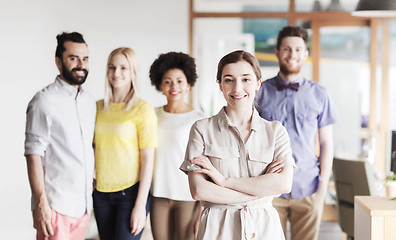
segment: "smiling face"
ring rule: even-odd
[[[240,108],[251,108],[253,105],[255,95],[260,86],[261,80],[258,80],[254,71],[252,67],[248,62],[244,61],[238,61],[238,62],[225,65],[222,71],[221,80],[219,84],[221,90],[227,103],[227,108],[239,109]]]
[[[129,62],[126,57],[122,54],[115,54],[110,60],[108,64],[107,78],[108,78],[110,84],[113,88],[114,89],[118,89],[116,88],[122,89],[126,88],[129,90],[131,87],[132,83],[132,79],[130,66]]]
[[[187,79],[183,71],[179,69],[170,69],[163,75],[160,87],[160,91],[167,97],[168,102],[175,101],[184,101],[184,96],[190,89],[190,85],[187,81]]]
[[[275,50],[275,55],[277,56],[280,68],[280,72],[286,76],[300,73],[301,68],[303,64],[308,58],[308,52],[305,44],[303,39],[299,37],[284,37],[279,48]]]
[[[80,85],[84,83],[88,75],[89,70],[88,59],[88,49],[86,43],[78,43],[67,41],[64,44],[65,50],[62,55],[62,59],[57,57],[56,60],[56,64],[60,72],[60,77],[72,85]]]

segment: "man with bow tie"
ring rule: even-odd
[[[323,206],[332,167],[333,151],[332,125],[337,119],[334,103],[332,102],[326,89],[317,83],[302,76],[300,71],[302,66],[308,57],[307,43],[308,39],[308,34],[306,30],[300,27],[288,27],[283,28],[279,33],[275,51],[279,64],[280,69],[278,75],[263,82],[259,91],[256,96],[256,107],[261,117],[267,120],[278,120],[285,126],[289,134],[292,151],[297,167],[294,172],[292,191],[274,199],[273,204],[278,211],[286,237],[286,221],[290,222],[292,239],[307,240],[317,239],[323,210]],[[318,158],[316,154],[316,137],[317,133],[320,152]]]

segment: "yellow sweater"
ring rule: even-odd
[[[127,188],[133,185],[139,181],[139,172],[140,168],[139,153],[140,149],[157,147],[157,118],[153,107],[148,103],[142,100],[138,100],[129,111],[124,111],[126,103],[110,103],[108,112],[103,110],[104,100],[97,101],[97,112],[94,141],[95,149],[96,190],[103,192],[116,192]]]

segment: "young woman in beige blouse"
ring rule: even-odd
[[[200,200],[204,208],[201,217],[198,235],[198,239],[212,240],[217,239],[285,239],[278,214],[272,205],[273,197],[291,191],[294,162],[287,132],[280,122],[274,121],[270,122],[261,118],[253,106],[255,95],[261,84],[261,73],[258,61],[249,53],[242,51],[235,51],[223,57],[218,65],[217,81],[227,103],[216,116],[195,122],[191,129],[189,141],[184,161],[180,169],[188,173],[191,194],[195,200]]]

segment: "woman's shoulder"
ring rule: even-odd
[[[137,105],[144,106],[148,106],[152,107],[152,105],[148,102],[147,101],[142,99],[138,99],[135,104]]]
[[[198,128],[200,129],[208,127],[210,124],[211,120],[210,116],[209,118],[207,117],[202,117],[204,118],[197,119],[194,123],[192,127],[194,128]]]
[[[137,110],[143,110],[143,111],[147,110],[154,111],[154,107],[148,102],[142,99],[138,99],[132,108],[136,109]]]
[[[280,121],[275,120],[271,121],[264,119],[263,118],[260,120],[262,128],[258,128],[257,131],[268,136],[271,136],[272,139],[280,139],[289,138],[287,130]]]
[[[205,117],[200,119],[199,119],[195,121],[194,125],[198,125],[199,126],[207,124],[210,120],[210,119],[206,117],[205,119]]]
[[[260,124],[266,129],[271,129],[275,131],[280,129],[285,128],[281,122],[277,120],[267,120],[263,118],[259,117]]]
[[[97,110],[103,110],[104,106],[104,99],[99,99],[101,100],[96,101],[96,104]]]
[[[213,131],[213,129],[218,128],[219,124],[219,117],[216,115],[209,117],[202,113],[201,112],[200,118],[195,121],[192,127],[193,128],[198,129],[201,131]]]

